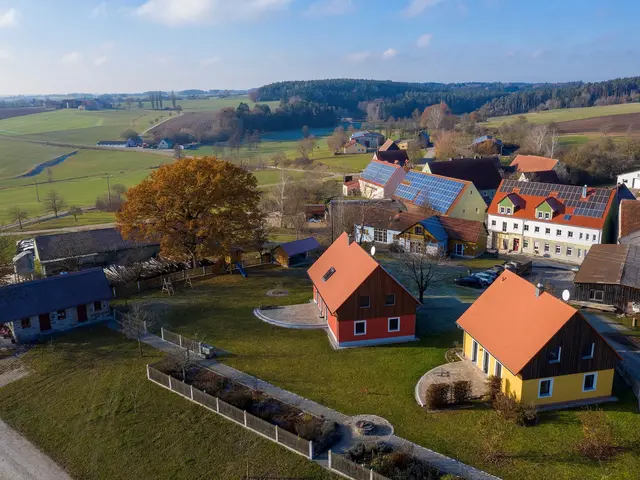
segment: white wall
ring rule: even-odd
[[[602,240],[602,230],[597,229],[564,225],[541,221],[527,220],[494,215],[488,215],[488,229],[493,232],[503,233],[502,223],[507,222],[507,229],[505,233],[522,235],[531,238],[549,241],[559,241],[587,247],[595,244],[599,244]],[[546,229],[550,229],[550,233],[546,234]],[[557,235],[557,230],[561,231],[561,235]],[[535,232],[537,226],[539,231]],[[568,235],[572,233],[571,237]]]
[[[355,237],[355,241],[359,243],[360,241],[365,242],[374,242],[374,227],[366,226],[361,229],[359,224],[354,224]],[[394,243],[394,236],[399,234],[400,231],[387,230],[387,236],[385,242],[375,242],[378,243],[390,244]]]
[[[629,188],[640,189],[640,170],[638,171],[630,172],[617,176],[617,184],[623,184]]]
[[[378,186],[370,183],[360,178],[359,182],[361,195],[366,198],[373,199],[383,199],[385,194],[384,188]]]

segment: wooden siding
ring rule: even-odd
[[[523,380],[542,378],[611,369],[615,367],[618,360],[616,353],[606,342],[587,322],[580,313],[576,313],[551,339],[531,361],[524,367],[520,373]],[[582,360],[582,352],[590,343],[595,343],[593,359]],[[549,363],[549,354],[556,350],[559,345],[561,349],[561,358],[559,363]]]
[[[373,318],[392,317],[415,314],[418,302],[382,268],[378,266],[371,274],[353,293],[336,312],[339,321],[348,320],[364,320]],[[395,294],[395,306],[385,306],[385,300],[386,294]],[[360,308],[360,296],[370,296],[370,306],[366,308]]]
[[[576,283],[574,300],[605,304],[606,305],[613,305],[622,311],[626,311],[628,306],[629,302],[640,302],[640,289],[616,284],[598,284]],[[597,301],[590,299],[590,290],[599,290],[604,292],[604,297],[602,301]]]

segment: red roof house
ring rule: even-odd
[[[419,303],[397,280],[356,243],[351,242],[347,234],[343,233],[308,270],[308,274],[313,284],[313,300],[317,305],[321,315],[327,320],[330,337],[335,347],[351,347],[410,341],[415,340],[416,308]]]

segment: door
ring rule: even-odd
[[[46,331],[51,330],[51,323],[49,314],[41,314],[39,317],[40,331]]]
[[[77,307],[78,322],[83,323],[81,322],[86,322],[88,318],[87,315],[87,310],[86,305],[81,305]]]
[[[478,343],[474,340],[472,343],[472,357],[471,359],[473,363],[476,363],[477,362],[478,352]]]
[[[520,239],[516,238],[514,238],[513,241],[513,250],[515,251],[519,251],[520,243]]]
[[[455,255],[462,256],[464,255],[464,250],[465,246],[461,244],[456,244],[455,247]]]
[[[483,353],[483,362],[482,369],[486,376],[488,374],[489,368],[489,355],[487,351],[485,350]]]

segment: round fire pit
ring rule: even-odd
[[[287,290],[281,289],[273,289],[266,292],[266,295],[272,297],[283,297],[288,296],[289,292]]]
[[[354,428],[358,434],[363,435],[371,435],[375,429],[375,425],[373,422],[365,420],[359,420],[354,423]]]

